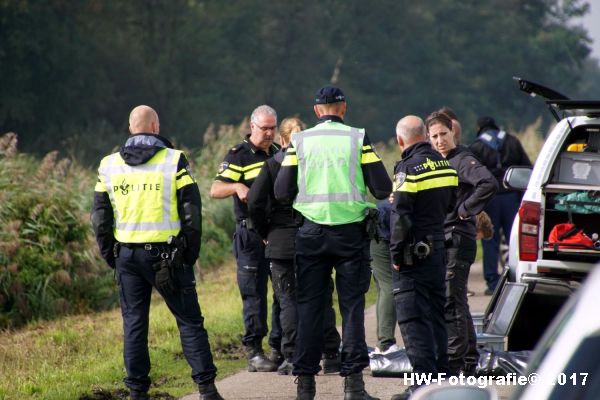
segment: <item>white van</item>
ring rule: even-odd
[[[552,96],[546,101],[558,123],[548,135],[532,171],[526,167],[513,167],[508,170],[504,179],[505,186],[518,190],[526,190],[510,236],[508,266],[511,271],[511,280],[524,283],[544,279],[559,279],[561,283],[580,282],[600,259],[600,240],[593,234],[600,235],[600,101],[586,101],[568,100],[563,96],[531,82],[520,80],[520,88],[530,93]],[[558,224],[570,224],[583,231],[598,248],[584,244],[560,245],[561,241],[551,240],[550,233],[554,228],[557,232],[566,227]]]
[[[588,101],[572,100],[561,94],[535,83],[517,78],[522,91],[545,98],[545,102],[558,122],[548,135],[533,168],[516,166],[508,169],[504,178],[504,184],[508,189],[525,190],[518,214],[515,219],[509,241],[508,281],[527,285],[527,292],[514,318],[514,323],[508,336],[508,350],[531,350],[560,308],[600,260],[600,145],[600,101]]]

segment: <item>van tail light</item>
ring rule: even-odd
[[[519,212],[519,258],[523,261],[536,261],[538,256],[539,230],[541,210],[541,206],[539,202],[523,201],[520,207]]]

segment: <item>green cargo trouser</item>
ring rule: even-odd
[[[375,240],[371,241],[370,249],[372,260],[371,266],[378,291],[376,307],[378,347],[383,351],[392,345],[396,343],[395,335],[396,319],[396,313],[395,304],[392,292],[392,273],[391,258],[389,248],[389,241],[380,239],[378,244]]]

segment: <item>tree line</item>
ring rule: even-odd
[[[162,133],[193,149],[201,146],[201,137],[210,124],[238,124],[256,106],[265,102],[275,107],[281,116],[296,115],[311,122],[314,91],[324,84],[332,81],[344,89],[349,103],[348,121],[353,125],[366,127],[373,140],[389,140],[399,117],[409,113],[425,115],[443,105],[451,106],[463,121],[467,141],[473,137],[473,123],[479,115],[491,114],[506,127],[521,128],[545,112],[542,107],[519,93],[511,79],[513,74],[542,83],[573,96],[599,96],[600,72],[596,60],[589,59],[589,38],[585,30],[571,22],[588,11],[588,3],[581,0],[382,0],[367,2],[356,0],[321,0],[264,2],[259,0],[110,0],[44,1],[24,0],[2,0],[0,10],[0,132],[18,132],[22,151],[45,153],[56,148],[88,163],[95,163],[101,155],[122,142],[127,132],[128,111],[137,104],[150,104],[160,113]]]

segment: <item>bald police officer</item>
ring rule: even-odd
[[[199,254],[201,234],[201,201],[198,187],[190,172],[189,164],[183,152],[174,149],[170,142],[159,134],[159,121],[157,113],[150,107],[141,105],[133,109],[129,119],[130,136],[120,151],[104,158],[100,163],[91,217],[95,234],[102,256],[111,267],[115,268],[119,285],[124,334],[124,359],[127,376],[124,380],[133,400],[148,399],[150,360],[148,350],[149,310],[153,285],[158,290],[176,319],[184,355],[192,369],[192,378],[198,384],[201,400],[222,400],[214,384],[217,371],[213,361],[207,334],[198,301],[193,266]],[[185,245],[172,246],[179,240]]]
[[[397,141],[402,151],[402,158],[394,168],[393,200],[390,221],[391,232],[390,249],[394,270],[392,276],[397,318],[409,360],[415,373],[448,373],[447,334],[444,315],[446,264],[444,225],[446,215],[452,209],[458,180],[456,172],[450,165],[427,141],[425,126],[420,117],[408,116],[398,122],[396,130]],[[406,399],[412,394],[415,384],[404,392],[394,396],[392,400]]]

